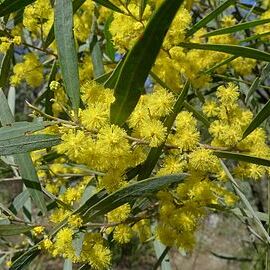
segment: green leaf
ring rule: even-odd
[[[69,0],[57,0],[55,4],[55,14],[54,29],[61,71],[65,87],[67,94],[70,99],[72,107],[77,115],[80,103],[80,88],[79,79],[78,64],[77,53],[74,40],[73,31],[73,15],[72,2]]]
[[[131,184],[126,187],[120,189],[113,193],[98,201],[94,204],[87,204],[86,211],[82,212],[78,210],[82,215],[85,222],[87,222],[96,217],[105,214],[114,209],[124,204],[140,197],[144,197],[148,195],[151,195],[156,192],[172,184],[182,182],[186,175],[187,174],[182,174],[178,175],[172,175],[159,177],[155,177]],[[83,206],[85,210],[85,206],[83,205]]]
[[[255,117],[246,129],[243,134],[242,140],[243,139],[246,137],[254,130],[258,127],[260,126],[260,124],[270,116],[270,98],[268,101],[260,111]]]
[[[253,218],[253,216],[251,212],[249,210],[245,209],[234,208],[235,209],[230,209],[230,212],[234,213],[235,215],[249,218]],[[265,213],[257,211],[253,211],[255,212],[257,217],[262,221],[268,223],[269,221],[268,215]],[[244,211],[244,216],[243,214]]]
[[[270,31],[266,32],[263,32],[265,33],[253,35],[244,39],[239,42],[242,43],[243,43],[258,39],[265,36],[269,36],[270,35]]]
[[[6,86],[7,82],[8,82],[10,69],[13,55],[13,46],[11,45],[9,49],[7,51],[4,57],[3,58],[1,65],[0,76],[0,87],[2,87]]]
[[[58,136],[46,134],[37,134],[39,135],[35,135],[23,136],[10,139],[2,140],[0,142],[0,155],[4,156],[7,155],[19,154],[21,153],[30,152],[35,150],[47,148],[59,144],[61,140]]]
[[[38,176],[29,153],[25,154],[17,154],[14,156],[15,162],[19,166],[19,170],[23,181],[33,200],[37,206],[44,214],[47,212],[46,205],[42,190],[41,184],[40,184]]]
[[[10,125],[15,122],[11,111],[8,104],[6,97],[3,92],[1,88],[0,89],[0,121],[3,127],[4,126]]]
[[[212,152],[218,157],[221,158],[231,159],[239,161],[251,163],[266,166],[270,166],[270,160],[262,158],[259,158],[257,157],[244,154],[236,153],[225,151],[218,151],[216,150]]]
[[[11,13],[16,11],[20,9],[25,7],[26,6],[36,1],[34,0],[5,0],[0,6],[0,17],[2,17],[10,14]]]
[[[161,270],[170,270],[172,269],[171,266],[168,254],[169,248],[164,245],[158,240],[154,240],[153,243],[156,256],[158,260],[155,265],[153,269],[158,269],[159,266]]]
[[[12,212],[16,215],[19,211],[24,205],[27,201],[29,199],[30,195],[27,189],[26,189],[23,191],[15,197],[12,203],[9,208]]]
[[[270,242],[270,237],[268,233],[261,222],[260,218],[257,215],[249,201],[241,190],[239,186],[231,174],[226,166],[223,161],[220,160],[221,165],[224,171],[228,177],[236,193],[240,198],[242,202],[246,207],[248,209],[257,225],[260,229],[264,236],[268,245]],[[242,210],[241,207],[240,210]],[[243,212],[245,213],[244,210]]]
[[[208,44],[188,43],[180,43],[179,46],[190,49],[206,50],[223,52],[237,56],[239,56],[249,58],[270,62],[270,54],[253,48],[235,45],[231,45],[213,44]]]
[[[133,47],[129,52],[125,60],[115,87],[115,102],[111,105],[111,109],[110,113],[111,123],[116,124],[121,126],[127,119],[134,109],[142,93],[144,93],[144,83],[158,54],[163,42],[165,36],[178,10],[183,2],[183,0],[165,0],[160,6],[147,25],[145,31],[139,38]]]
[[[0,129],[0,141],[11,139],[23,136],[28,132],[33,132],[45,128],[45,125],[41,122],[28,122],[25,121],[21,122],[16,122],[14,123],[9,126],[5,126],[1,128]]]
[[[155,265],[154,264],[153,270],[157,270],[161,265],[161,269],[163,270],[167,269],[171,269],[170,264],[166,263],[165,259],[168,260],[169,260],[168,253],[170,249],[170,247],[165,247],[165,248],[158,258],[158,260]],[[164,265],[166,266],[163,266]]]
[[[258,6],[255,6],[254,8],[253,3],[251,4],[242,3],[238,3],[238,6],[244,9],[250,11],[251,9],[253,13],[259,15],[260,15],[266,11],[266,10]]]
[[[114,45],[112,41],[112,36],[109,30],[111,23],[113,20],[113,14],[111,14],[107,19],[104,26],[104,35],[106,40],[105,47],[105,52],[108,57],[113,61],[114,61],[115,57],[116,49],[115,51]]]
[[[45,109],[45,113],[50,114],[48,115],[53,115],[52,107],[52,103],[51,99],[54,98],[54,93],[50,88],[50,83],[55,79],[57,72],[57,63],[58,62],[54,61],[49,75],[48,82],[47,84],[45,94],[46,92]]]
[[[188,37],[192,35],[198,31],[200,29],[204,27],[221,13],[227,8],[231,5],[235,3],[237,1],[235,0],[227,0],[213,11],[206,16],[198,22],[193,26],[192,27],[192,28],[187,31],[186,37]]]
[[[233,26],[215,30],[207,33],[203,35],[203,37],[207,37],[219,35],[228,34],[251,28],[256,26],[265,24],[270,22],[270,19],[264,19],[260,20],[257,20],[241,23]]]
[[[41,251],[36,244],[35,246],[31,248],[24,253],[19,257],[13,261],[12,260],[12,264],[9,270],[19,270],[26,269],[25,267],[30,264],[33,260]]]
[[[151,149],[144,163],[143,163],[138,176],[138,180],[141,180],[146,178],[150,176],[152,171],[156,165],[164,147],[168,134],[169,134],[175,120],[175,119],[182,108],[185,100],[187,96],[190,85],[189,81],[188,83],[187,81],[184,88],[179,95],[178,98],[175,103],[171,113],[166,117],[163,124],[167,129],[167,135],[165,140],[159,147],[155,147],[151,148]]]
[[[248,101],[251,96],[256,90],[259,86],[267,77],[270,71],[270,63],[269,63],[265,65],[265,66],[262,70],[260,76],[256,77],[256,78],[253,82],[249,89],[245,99],[245,102],[249,102]]]
[[[95,81],[100,84],[104,84],[108,79],[111,75],[112,73],[113,72],[109,72],[107,73],[106,73],[94,79],[94,81]]]
[[[24,182],[26,185],[31,196],[33,200],[36,204],[39,209],[44,213],[46,213],[46,206],[45,202],[37,174],[29,153],[23,154],[18,154],[14,156],[15,162],[19,166],[19,170]],[[11,112],[7,101],[5,96],[3,92],[0,87],[0,121],[3,126],[11,125],[14,121],[14,118]],[[31,186],[28,184],[31,183]]]
[[[65,259],[63,267],[63,270],[72,270],[73,269],[72,265],[72,261],[69,259]]]
[[[140,0],[140,4],[139,15],[140,18],[143,18],[144,11],[147,5],[148,1],[149,0]]]
[[[28,232],[29,231],[33,228],[34,228],[34,226],[30,226],[18,224],[2,224],[4,225],[0,225],[0,237],[7,236],[19,235],[19,234]]]
[[[113,89],[115,86],[121,70],[124,62],[124,59],[120,60],[116,67],[105,82],[104,85],[105,88],[108,88]]]
[[[105,70],[104,71],[103,59],[103,55],[96,35],[94,35],[96,41],[91,52],[91,56],[93,67],[94,78],[97,78],[104,74]]]
[[[92,0],[98,4],[100,4],[102,6],[106,7],[111,10],[119,13],[123,13],[123,11],[111,2],[107,0]]]
[[[238,57],[236,56],[231,56],[227,58],[219,63],[216,64],[208,69],[204,71],[204,73],[209,74],[210,74],[216,69],[224,65],[229,63]]]

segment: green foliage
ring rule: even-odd
[[[121,261],[126,250],[140,250],[141,245],[149,245],[151,254],[157,254],[151,269],[170,270],[170,250],[172,246],[186,254],[194,248],[196,232],[210,212],[225,214],[227,219],[236,216],[257,239],[247,244],[261,259],[248,259],[263,269],[269,269],[269,214],[266,210],[269,206],[270,185],[259,194],[255,187],[259,182],[246,181],[245,185],[254,193],[250,195],[239,180],[265,180],[270,173],[269,122],[270,108],[269,83],[270,57],[269,50],[270,4],[260,1],[253,6],[233,0],[219,1],[166,0],[162,1],[56,0],[5,0],[0,2],[0,159],[0,185],[12,181],[19,191],[8,185],[5,191],[11,197],[0,203],[0,249],[4,251],[0,263],[10,266],[10,270],[39,269],[37,256],[63,257],[63,270],[80,269],[112,269]],[[238,256],[224,256],[212,251],[213,256],[238,260]],[[268,194],[268,204],[266,208],[265,198]]]
[[[149,22],[143,34],[128,54],[125,59],[114,89],[116,99],[111,108],[111,122],[115,124],[122,125],[128,118],[135,107],[143,91],[145,81],[156,59],[163,42],[165,36],[172,21],[183,1],[175,0],[170,1],[165,1],[156,12],[153,17]]]

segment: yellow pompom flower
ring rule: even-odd
[[[207,149],[198,149],[189,154],[189,163],[188,163],[191,170],[193,170],[203,172],[214,172],[218,169],[219,165],[219,161],[217,157],[213,154],[211,150]]]
[[[132,228],[127,225],[122,224],[117,226],[116,226],[113,232],[113,236],[114,240],[120,244],[125,244],[130,242],[133,236],[133,232]]]
[[[86,41],[90,34],[92,23],[92,14],[94,7],[94,5],[92,1],[90,0],[86,0],[84,3],[74,15],[74,33],[76,38],[82,42]]]
[[[104,125],[109,123],[109,107],[105,104],[100,103],[96,103],[96,104],[91,105],[86,109],[82,111],[80,115],[82,123],[88,130],[95,130],[99,129],[104,126]]]
[[[43,67],[36,55],[33,53],[28,53],[23,56],[24,62],[20,63],[17,63],[13,68],[13,74],[10,79],[11,84],[16,86],[24,80],[26,81],[26,83],[32,87],[39,87],[43,80]]]
[[[173,105],[175,101],[174,95],[163,88],[159,86],[155,86],[152,93],[148,95],[145,95],[145,99],[144,106],[148,109],[148,113],[153,117],[163,117],[167,115],[171,112]]]
[[[55,240],[53,247],[52,255],[55,256],[59,255],[63,257],[64,258],[68,258],[74,261],[75,253],[72,243],[73,237],[73,230],[69,228],[65,227],[66,228],[62,228],[56,235]]]
[[[152,147],[157,147],[165,140],[166,136],[166,127],[164,127],[161,121],[153,119],[152,119],[148,121],[143,121],[139,128],[139,132],[141,137],[149,142],[149,146]]]
[[[251,74],[253,69],[254,68],[255,68],[257,61],[253,59],[240,57],[237,57],[237,58],[233,60],[230,64],[231,64],[236,73],[240,74],[242,76],[246,76]]]
[[[35,236],[37,236],[43,234],[43,233],[45,229],[43,226],[37,226],[33,228],[32,231]]]
[[[230,106],[235,103],[238,99],[239,95],[238,87],[234,84],[232,83],[228,83],[227,87],[223,86],[218,87],[216,94],[216,95],[222,104],[223,105]]]
[[[139,9],[140,11],[139,5],[135,4],[132,1],[128,6],[129,11],[132,15],[117,13],[114,14],[114,18],[110,26],[110,31],[112,35],[112,39],[116,47],[120,52],[124,52],[129,49],[134,45],[136,41],[143,32],[145,25],[152,12],[149,5],[146,6],[142,19],[139,18]]]
[[[209,100],[205,102],[203,106],[203,113],[208,117],[216,117],[218,114],[219,110],[218,105],[215,101],[211,100]]]
[[[131,212],[131,208],[129,204],[127,203],[111,211],[107,214],[108,220],[108,222],[121,222],[126,220],[129,216]]]
[[[24,12],[23,21],[23,25],[31,32],[36,35],[47,35],[53,23],[53,19],[54,15],[53,9],[51,5],[51,1],[49,0],[38,0],[31,4],[25,7]]]
[[[71,215],[70,217],[69,215],[68,221],[68,225],[69,223],[70,227],[74,229],[79,228],[82,226],[83,222],[82,218],[80,216],[76,215]]]
[[[178,156],[169,155],[164,158],[163,164],[161,168],[157,173],[159,175],[167,175],[171,174],[182,173],[184,170],[186,166],[186,162],[180,159],[182,158]]]
[[[256,26],[254,30],[255,34],[263,34],[269,32],[270,32],[270,23],[265,23],[267,24],[264,24]],[[269,9],[263,13],[260,17],[260,19],[269,19],[270,17],[270,11]],[[264,41],[269,41],[269,34],[266,34],[268,35],[262,37],[261,39]],[[270,0],[265,0],[265,2],[268,1]],[[268,3],[269,5],[269,2]]]
[[[103,242],[104,242],[100,234],[96,233],[86,233],[84,239],[82,249],[80,256],[79,261],[90,264],[93,269],[100,270],[104,270],[109,268],[110,267],[112,255],[110,250],[105,246]]]
[[[222,16],[221,23],[222,27],[227,28],[225,27],[230,27],[235,25],[237,21],[236,20],[232,15],[228,15],[223,17]]]

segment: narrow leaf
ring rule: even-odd
[[[25,121],[21,122],[16,122],[12,124],[9,126],[7,126],[0,128],[0,141],[11,139],[23,136],[27,133],[29,132],[33,132],[45,128],[44,124],[41,122],[28,122]]]
[[[270,116],[270,98],[268,101],[260,111],[255,117],[246,129],[243,134],[242,140],[243,139],[246,137],[254,130],[258,127],[260,126],[260,124]]]
[[[104,85],[105,88],[108,88],[113,89],[115,86],[121,70],[124,62],[123,58],[122,60],[120,60],[116,67],[105,82]]]
[[[11,264],[10,270],[21,270],[26,268],[28,264],[32,262],[35,257],[39,254],[41,250],[39,249],[37,245],[36,245],[24,253],[19,257],[13,261],[12,262],[12,266]]]
[[[135,107],[142,93],[144,93],[144,83],[158,54],[163,42],[165,36],[179,8],[183,2],[183,0],[165,0],[154,14],[152,18],[147,25],[145,30],[128,54],[125,60],[115,87],[115,101],[111,106],[111,122],[121,126],[127,119]]]
[[[72,261],[69,259],[65,259],[63,267],[63,270],[72,270],[73,269],[72,265]]]
[[[234,208],[235,209],[230,209],[231,212],[238,216],[242,216],[242,217],[244,216],[248,218],[253,218],[252,212],[251,214],[250,211],[245,209]],[[268,223],[269,221],[268,215],[265,213],[257,211],[253,211],[255,212],[257,217],[262,221]],[[246,214],[244,215],[243,216],[243,211]]]
[[[187,174],[181,174],[179,175],[172,175],[159,177],[155,177],[151,178],[132,184],[131,184],[126,187],[122,188],[115,192],[100,200],[96,203],[91,205],[88,204],[87,210],[83,214],[84,221],[87,222],[97,216],[105,214],[110,211],[120,206],[125,203],[129,202],[140,197],[144,197],[152,194],[172,184],[182,182],[186,175]],[[84,209],[86,207],[83,205]]]
[[[166,262],[165,259],[166,257],[166,260],[169,260],[168,255],[168,253],[170,249],[170,247],[165,247],[161,254],[159,255],[158,260],[155,265],[154,264],[153,270],[157,270],[161,265],[161,269],[163,270],[168,269],[166,270],[171,269],[170,265],[169,263],[169,267],[167,262],[167,264],[163,263]],[[156,253],[157,255],[157,250]],[[156,251],[156,248],[155,249]]]
[[[16,11],[36,1],[34,0],[5,0],[0,6],[0,17],[2,17],[10,14],[11,13]]]
[[[223,161],[220,160],[221,166],[222,166],[224,171],[230,180],[234,189],[241,200],[246,207],[252,215],[254,220],[256,223],[258,227],[264,235],[266,240],[267,240],[268,244],[270,244],[270,237],[268,233],[265,229],[259,218],[253,208],[249,201],[239,187],[239,186],[231,174],[226,166]],[[240,210],[242,210],[241,208]]]
[[[270,22],[270,19],[264,19],[260,20],[257,20],[241,23],[233,26],[215,30],[207,33],[203,35],[203,37],[207,37],[219,35],[228,34],[251,28],[256,26],[265,24]]]
[[[17,154],[34,151],[35,150],[47,148],[59,144],[61,140],[58,136],[46,134],[37,134],[39,135],[34,135],[17,137],[12,139],[1,140],[0,143],[0,155],[10,155]]]
[[[107,72],[109,73],[106,73],[94,79],[97,83],[102,84],[104,84],[109,78],[112,74],[112,72]]]
[[[218,151],[216,150],[213,152],[217,157],[222,158],[231,159],[239,161],[251,163],[266,166],[270,166],[270,160],[248,155],[244,154],[236,153],[225,151]]]
[[[270,62],[270,54],[253,48],[235,45],[231,45],[213,44],[208,44],[188,43],[180,43],[179,46],[190,49],[206,50],[223,52],[237,56],[238,56],[255,59]]]
[[[30,156],[27,152],[26,154],[20,154],[14,155],[15,162],[19,165],[19,170],[21,175],[23,179],[27,179],[27,183],[34,183],[35,187],[35,188],[28,187],[28,190],[33,200],[36,204],[39,209],[44,213],[46,213],[46,206],[42,191],[41,190],[41,186],[34,166]],[[8,105],[8,103],[5,96],[3,92],[0,87],[0,121],[3,126],[12,125],[10,124],[14,123],[14,118],[12,114]]]
[[[57,72],[57,66],[56,61],[54,61],[49,75],[48,82],[46,88],[46,92],[45,109],[45,113],[50,114],[48,115],[53,115],[52,107],[52,103],[51,99],[54,98],[54,93],[50,88],[50,83],[55,79]]]
[[[112,35],[109,30],[111,23],[113,20],[113,14],[111,14],[107,19],[104,26],[104,35],[106,40],[105,47],[105,52],[109,58],[113,61],[115,60],[115,55],[116,51],[114,47],[114,45],[112,41]]]
[[[227,8],[231,5],[235,3],[237,1],[235,0],[227,0],[213,11],[206,16],[198,22],[190,29],[189,30],[186,35],[188,37],[192,35],[198,31],[200,29],[204,27],[211,21],[215,18]]]
[[[143,17],[144,11],[146,7],[148,0],[140,0],[140,3],[139,16],[141,19]]]
[[[79,79],[78,64],[77,53],[74,40],[73,31],[73,17],[72,0],[57,0],[55,4],[55,14],[54,29],[57,47],[60,65],[62,75],[65,87],[67,94],[70,99],[72,107],[77,115],[79,107],[80,101],[80,88]]]
[[[30,226],[18,224],[2,224],[4,225],[0,225],[0,235],[1,237],[5,236],[9,236],[18,235],[22,233],[24,233],[30,231],[33,227],[34,226]]]
[[[172,270],[168,254],[169,248],[168,248],[157,239],[153,241],[153,244],[156,256],[158,260],[154,266],[152,270],[157,269],[160,267],[161,270]]]
[[[270,63],[266,64],[264,68],[263,68],[261,73],[260,76],[256,77],[256,78],[253,82],[249,89],[245,99],[245,102],[249,102],[248,101],[251,96],[257,89],[260,85],[267,77],[270,71]]]
[[[41,184],[40,184],[38,176],[29,153],[23,154],[24,153],[20,154],[17,154],[14,156],[15,162],[19,166],[19,170],[24,183],[31,196],[33,200],[37,206],[42,212],[42,213],[46,213],[47,212],[46,205],[42,190]]]
[[[100,4],[102,6],[106,7],[111,10],[119,13],[123,13],[123,11],[111,2],[107,0],[92,0],[98,4]]]
[[[15,197],[12,203],[9,208],[12,212],[16,215],[19,211],[24,205],[27,201],[29,199],[30,195],[27,189],[26,189],[23,191]]]
[[[104,74],[105,70],[104,69],[103,61],[103,57],[101,49],[98,41],[96,41],[94,45],[91,53],[91,57],[93,65],[93,69],[94,77],[95,78],[99,77]],[[97,37],[96,38],[97,40]]]
[[[2,87],[6,86],[7,82],[8,82],[10,69],[12,60],[13,52],[13,46],[11,45],[9,49],[7,51],[4,57],[3,58],[1,65],[0,76],[0,87]]]

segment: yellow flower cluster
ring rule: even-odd
[[[84,42],[89,38],[92,24],[92,15],[94,7],[94,4],[92,0],[86,0],[84,3],[74,15],[74,32],[75,36],[79,41]]]
[[[50,0],[38,0],[33,3],[34,4],[29,5],[24,9],[23,24],[25,27],[27,29],[33,34],[37,37],[40,37],[44,39],[44,37],[48,34],[51,27],[53,23],[53,19],[54,17],[52,5]]]
[[[265,23],[267,24],[264,24],[256,26],[254,32],[259,35],[266,34],[265,36],[264,36],[260,38],[265,41],[269,41],[269,34],[268,34],[270,31],[270,23]],[[270,17],[270,11],[269,9],[263,13],[260,17],[260,19],[269,19]],[[267,4],[265,0],[265,4],[269,5],[269,0]]]
[[[22,82],[24,79],[28,85],[32,87],[36,87],[40,86],[43,81],[43,66],[40,62],[37,56],[33,53],[27,53],[29,54],[25,54],[23,58],[25,60],[21,63],[17,63],[14,67],[13,70],[13,74],[10,79],[11,84],[15,85],[15,86]]]
[[[217,101],[211,100],[206,102],[203,108],[204,113],[209,117],[215,119],[211,124],[209,130],[210,134],[214,137],[211,143],[213,146],[224,147],[229,147],[250,155],[268,159],[270,158],[270,150],[266,142],[266,134],[264,130],[260,128],[258,128],[249,135],[243,140],[241,140],[245,129],[251,121],[253,116],[250,110],[243,108],[238,104],[239,90],[237,86],[231,83],[226,86],[220,86],[217,90],[216,95],[218,99]],[[260,179],[263,175],[267,173],[269,169],[266,167],[258,165],[240,162],[235,171],[238,176],[256,179]]]
[[[21,43],[21,37],[19,36],[15,36],[12,38],[4,37],[0,37],[0,53],[6,53],[9,48],[10,48],[11,44],[20,45]]]
[[[108,269],[111,265],[112,254],[106,243],[106,239],[112,236],[116,244],[125,244],[130,242],[132,238],[138,236],[142,243],[152,236],[151,229],[152,216],[157,219],[155,236],[166,245],[189,251],[194,247],[196,230],[206,214],[206,208],[212,205],[220,205],[233,206],[237,198],[224,187],[225,176],[219,160],[212,149],[223,148],[259,157],[270,159],[270,150],[266,143],[266,132],[259,127],[242,141],[242,135],[253,116],[249,110],[240,106],[239,99],[240,94],[237,86],[231,83],[217,88],[215,100],[207,100],[203,107],[203,113],[212,121],[208,131],[212,137],[209,145],[203,145],[197,121],[190,112],[182,111],[178,114],[171,130],[167,130],[163,123],[165,118],[170,114],[176,100],[175,95],[157,84],[150,92],[141,96],[139,102],[123,127],[110,124],[110,106],[115,100],[113,91],[93,81],[89,82],[93,77],[93,67],[89,54],[81,52],[79,62],[79,71],[83,106],[78,113],[78,119],[74,120],[73,114],[66,105],[68,102],[59,73],[49,86],[54,93],[53,114],[60,117],[63,112],[69,116],[70,120],[59,121],[59,125],[46,129],[51,133],[60,133],[62,142],[52,150],[61,157],[55,159],[44,168],[41,157],[45,152],[35,152],[33,156],[38,169],[38,174],[47,191],[57,197],[58,204],[50,216],[50,222],[56,224],[66,221],[65,225],[53,237],[45,235],[45,228],[39,225],[32,230],[35,236],[44,235],[39,247],[46,250],[52,255],[70,259],[75,263],[87,263],[94,269]],[[151,216],[137,216],[131,203],[127,203],[111,211],[98,221],[99,228],[92,229],[78,213],[72,211],[81,205],[85,191],[91,183],[94,192],[105,189],[107,193],[112,193],[136,181],[136,177],[128,180],[127,171],[144,162],[151,148],[155,148],[164,145],[163,151],[159,161],[153,171],[152,175],[187,174],[186,180],[171,188],[158,192]],[[186,1],[186,7],[179,10],[169,30],[152,71],[174,90],[182,91],[184,81],[189,80],[196,89],[203,88],[211,81],[211,76],[202,72],[229,57],[226,53],[183,49],[177,45],[186,39],[185,34],[191,23],[190,7],[194,1]],[[110,28],[113,43],[120,53],[126,53],[141,36],[149,19],[161,1],[149,1],[142,16],[137,1],[131,1],[124,6],[120,0],[111,1],[122,9],[123,13],[110,13],[101,8],[103,22],[109,16],[114,16]],[[46,38],[53,21],[52,1],[38,0],[25,8],[23,24],[35,38]],[[11,83],[16,86],[24,80],[32,87],[39,87],[43,80],[43,67],[35,53],[24,54],[23,62],[15,65]],[[86,0],[74,16],[74,30],[79,46],[87,40],[91,31],[94,3],[90,0]],[[266,167],[242,162],[235,163],[234,173],[237,177],[259,179],[270,170]],[[239,57],[219,68],[216,72],[221,73],[230,68],[237,74],[244,76],[250,74],[256,64],[255,60]],[[205,38],[206,29],[202,29],[186,41],[213,44],[237,44],[236,36],[228,34]],[[13,42],[16,46],[21,42],[18,35],[11,39],[0,37],[0,51],[5,52]],[[236,25],[236,20],[231,16],[224,16],[220,21],[223,28]],[[83,235],[81,251],[74,250],[74,242]],[[257,33],[265,32],[265,25],[254,28]],[[268,18],[267,11],[261,18]],[[91,176],[85,176],[84,172]]]

